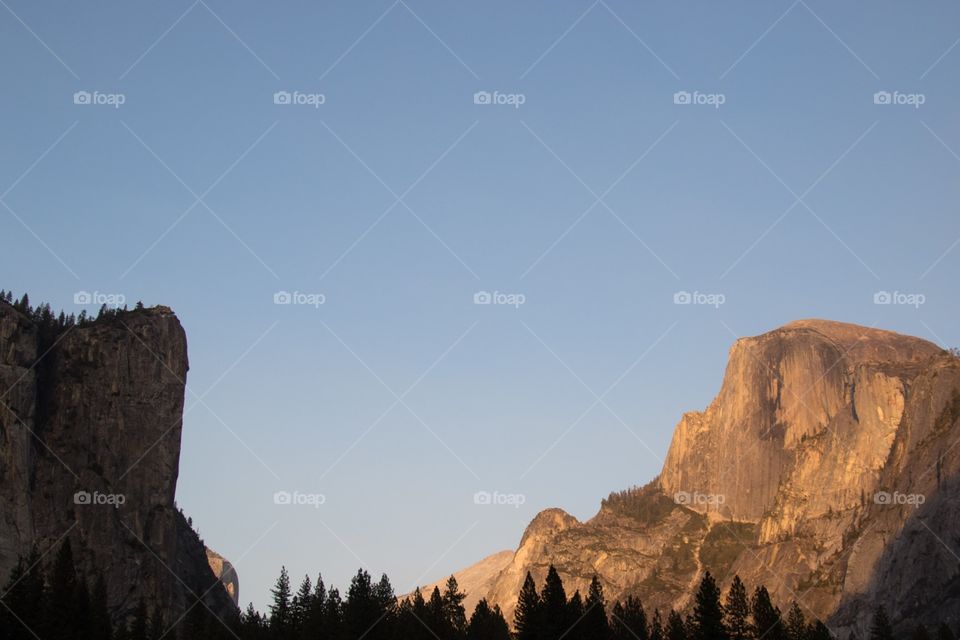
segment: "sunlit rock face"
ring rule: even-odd
[[[926,340],[861,326],[822,320],[800,320],[759,336],[737,340],[732,347],[720,392],[705,410],[684,414],[677,425],[660,476],[645,487],[609,496],[595,517],[583,523],[554,508],[534,518],[513,555],[483,578],[484,596],[512,615],[520,585],[528,570],[541,583],[549,565],[555,563],[569,591],[585,590],[593,573],[599,575],[610,600],[638,594],[649,608],[685,608],[704,571],[709,570],[726,586],[736,573],[751,587],[764,583],[783,610],[796,598],[810,616],[820,617],[841,633],[856,629],[863,638],[874,606],[883,602],[899,627],[910,630],[915,622],[960,621],[960,567],[953,553],[960,552],[960,479],[960,427],[960,361]]]
[[[208,564],[215,575],[220,581],[236,607],[239,603],[239,581],[236,570],[231,563],[215,551],[206,547],[206,553]]]
[[[108,600],[115,617],[123,619],[141,599],[175,617],[194,601],[188,592],[203,593],[207,606],[228,616],[234,607],[224,588],[212,588],[217,580],[207,563],[204,546],[174,504],[180,452],[181,422],[188,365],[186,336],[176,316],[165,306],[138,310],[65,331],[52,345],[41,345],[36,324],[11,306],[0,301],[0,433],[0,574],[7,575],[19,556],[28,554],[33,544],[44,553],[69,536],[79,571],[86,576],[103,575],[109,587]]]

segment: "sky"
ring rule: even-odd
[[[704,408],[719,388],[730,344],[800,318],[829,318],[919,335],[946,347],[960,346],[956,282],[960,266],[959,4],[952,2],[627,2],[622,0],[441,2],[398,0],[274,3],[219,0],[79,3],[2,0],[0,4],[0,123],[0,286],[67,310],[96,309],[105,297],[172,306],[188,334],[190,364],[177,499],[210,546],[235,563],[242,600],[263,608],[280,566],[344,587],[358,568],[389,574],[399,594],[517,544],[528,520],[545,507],[561,507],[582,520],[593,516],[605,495],[655,478],[681,413]]]

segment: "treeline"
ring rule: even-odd
[[[599,579],[594,575],[585,596],[578,591],[568,596],[558,572],[551,566],[540,590],[528,572],[519,594],[511,631],[499,607],[481,599],[469,617],[463,606],[465,595],[451,575],[442,590],[435,587],[427,598],[418,589],[409,597],[399,601],[386,574],[375,583],[364,569],[355,574],[344,598],[336,588],[326,588],[320,576],[314,584],[307,575],[294,593],[285,567],[274,585],[268,613],[263,616],[250,605],[240,618],[241,640],[661,640],[834,640],[823,621],[807,618],[798,602],[793,602],[786,614],[774,605],[765,586],[760,585],[751,594],[737,575],[724,596],[710,572],[703,577],[688,613],[654,610],[649,615],[640,599],[632,596],[608,605]],[[875,613],[868,640],[895,640],[886,612],[880,607]],[[909,640],[956,640],[948,625],[941,625],[934,639],[926,628],[918,626]]]
[[[364,569],[357,572],[343,597],[337,588],[327,587],[319,576],[315,583],[306,575],[295,592],[285,567],[274,585],[268,613],[260,614],[251,603],[243,614],[223,621],[205,607],[200,593],[182,615],[165,619],[165,612],[142,601],[131,611],[111,612],[108,606],[108,584],[98,575],[91,583],[77,573],[69,540],[65,540],[47,573],[37,550],[18,562],[0,596],[0,640],[327,640],[833,640],[830,632],[820,620],[808,619],[795,601],[784,616],[762,584],[751,593],[736,575],[724,596],[710,572],[705,574],[685,616],[676,610],[647,612],[641,600],[632,596],[608,605],[599,579],[594,576],[584,597],[578,590],[568,596],[558,572],[551,566],[540,590],[528,572],[519,594],[511,630],[500,608],[481,599],[469,617],[463,604],[466,597],[454,577],[425,597],[418,588],[409,598],[398,599],[386,574],[375,583]],[[896,640],[886,613],[881,607],[874,614],[868,640]],[[957,640],[950,628],[943,623],[933,632],[919,625],[908,640]]]
[[[29,556],[18,561],[0,595],[0,640],[225,640],[236,637],[237,620],[227,624],[217,618],[197,599],[185,614],[175,619],[166,619],[159,607],[151,608],[141,599],[132,612],[117,612],[122,621],[116,624],[108,606],[108,584],[100,574],[90,582],[76,571],[71,545],[68,538],[61,545],[49,571],[44,571],[42,555],[34,548]]]

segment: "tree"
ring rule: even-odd
[[[645,612],[641,601],[633,596],[629,596],[623,605],[618,601],[613,607],[610,621],[611,633],[614,640],[650,640],[650,632]]]
[[[291,622],[291,629],[294,635],[300,635],[306,622],[307,617],[312,605],[313,593],[313,586],[311,581],[309,575],[305,575],[296,594],[292,597],[290,614]]]
[[[530,573],[528,572],[520,591],[514,617],[514,625],[516,632],[517,640],[537,640],[542,607],[542,602]]]
[[[786,631],[788,640],[807,640],[807,624],[803,613],[798,603],[793,601],[787,616],[786,627]]]
[[[667,627],[665,633],[667,640],[687,640],[687,630],[685,627],[682,617],[678,612],[671,610],[668,616]]]
[[[937,636],[937,640],[955,640],[955,635],[946,623],[941,623],[938,628]]]
[[[443,607],[448,625],[452,628],[456,635],[460,636],[465,633],[467,625],[466,616],[463,604],[466,594],[460,591],[455,577],[451,575],[446,582],[444,590],[442,594]]]
[[[284,637],[291,625],[292,610],[291,593],[289,577],[286,567],[282,565],[280,574],[271,592],[272,602],[269,607],[270,615],[269,623],[271,631],[275,637]]]
[[[358,638],[363,637],[371,640],[379,635],[374,628],[378,626],[382,619],[381,608],[376,597],[370,575],[367,571],[360,569],[351,581],[343,607],[343,613],[345,632],[350,638]]]
[[[607,640],[612,636],[606,612],[606,604],[602,586],[597,575],[593,575],[589,589],[582,621],[580,624],[583,628],[582,637],[586,640]]]
[[[149,618],[145,601],[141,597],[135,610],[133,620],[128,635],[129,640],[149,640]]]
[[[712,575],[707,571],[702,579],[696,595],[692,619],[692,634],[696,640],[727,640],[727,634],[723,624],[723,611],[720,601],[720,591]]]
[[[98,575],[91,593],[90,622],[90,636],[92,640],[110,640],[113,634],[111,619],[109,612],[108,605],[106,585],[102,575]]]
[[[540,637],[544,640],[557,640],[566,633],[573,621],[569,620],[567,599],[562,580],[554,566],[550,565],[541,594],[541,600],[542,612],[540,624],[541,633]]]
[[[893,630],[886,613],[885,608],[881,605],[875,611],[870,630],[870,640],[893,640]]]
[[[509,627],[498,605],[491,609],[486,599],[482,599],[476,606],[467,626],[466,635],[466,640],[511,640]]]
[[[807,634],[808,640],[833,640],[833,637],[829,630],[823,622],[819,620],[815,620],[808,627]]]
[[[57,553],[52,572],[50,588],[50,596],[48,600],[48,613],[45,621],[49,629],[48,636],[56,640],[69,640],[74,637],[80,625],[78,606],[78,581],[74,564],[70,541],[68,537],[61,545]]]
[[[785,640],[786,635],[780,610],[772,604],[768,591],[764,586],[760,586],[755,589],[751,603],[751,611],[753,622],[753,628],[757,638],[763,638],[767,640]]]
[[[724,607],[724,619],[728,634],[731,640],[745,640],[751,637],[751,628],[749,620],[750,612],[750,607],[745,586],[737,574],[735,575],[728,591]]]
[[[650,640],[664,640],[665,636],[665,631],[663,627],[661,616],[659,609],[655,608],[654,611],[650,626]]]
[[[583,625],[583,620],[585,609],[584,601],[580,594],[578,589],[568,601],[565,615],[566,619],[565,629],[561,632],[564,640],[588,640]]]

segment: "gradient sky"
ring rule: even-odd
[[[704,408],[719,388],[728,349],[737,336],[759,334],[796,318],[823,317],[912,333],[946,346],[959,346],[960,122],[957,118],[960,8],[956,2],[565,2],[258,2],[221,0],[75,3],[3,0],[0,5],[0,123],[0,252],[4,287],[72,310],[76,291],[112,293],[174,308],[188,333],[191,363],[177,499],[210,545],[238,565],[242,600],[262,607],[281,564],[343,586],[359,566],[389,573],[398,592],[441,577],[495,551],[516,546],[526,522],[542,508],[560,506],[581,519],[593,516],[606,493],[653,479],[681,412]],[[324,494],[320,508],[273,504],[277,490]],[[525,295],[522,307],[473,304],[475,291]],[[525,496],[521,506],[473,504],[478,489]],[[276,91],[324,94],[321,106],[273,104]],[[123,94],[122,106],[73,104],[76,91]],[[325,295],[322,306],[273,304],[277,291]],[[723,295],[722,306],[673,304],[678,291]],[[523,95],[523,105],[473,103],[478,90]],[[923,305],[873,304],[878,291],[923,295]],[[673,103],[677,91],[723,96],[723,105]],[[878,90],[903,96],[922,95],[923,105],[873,103]]]

